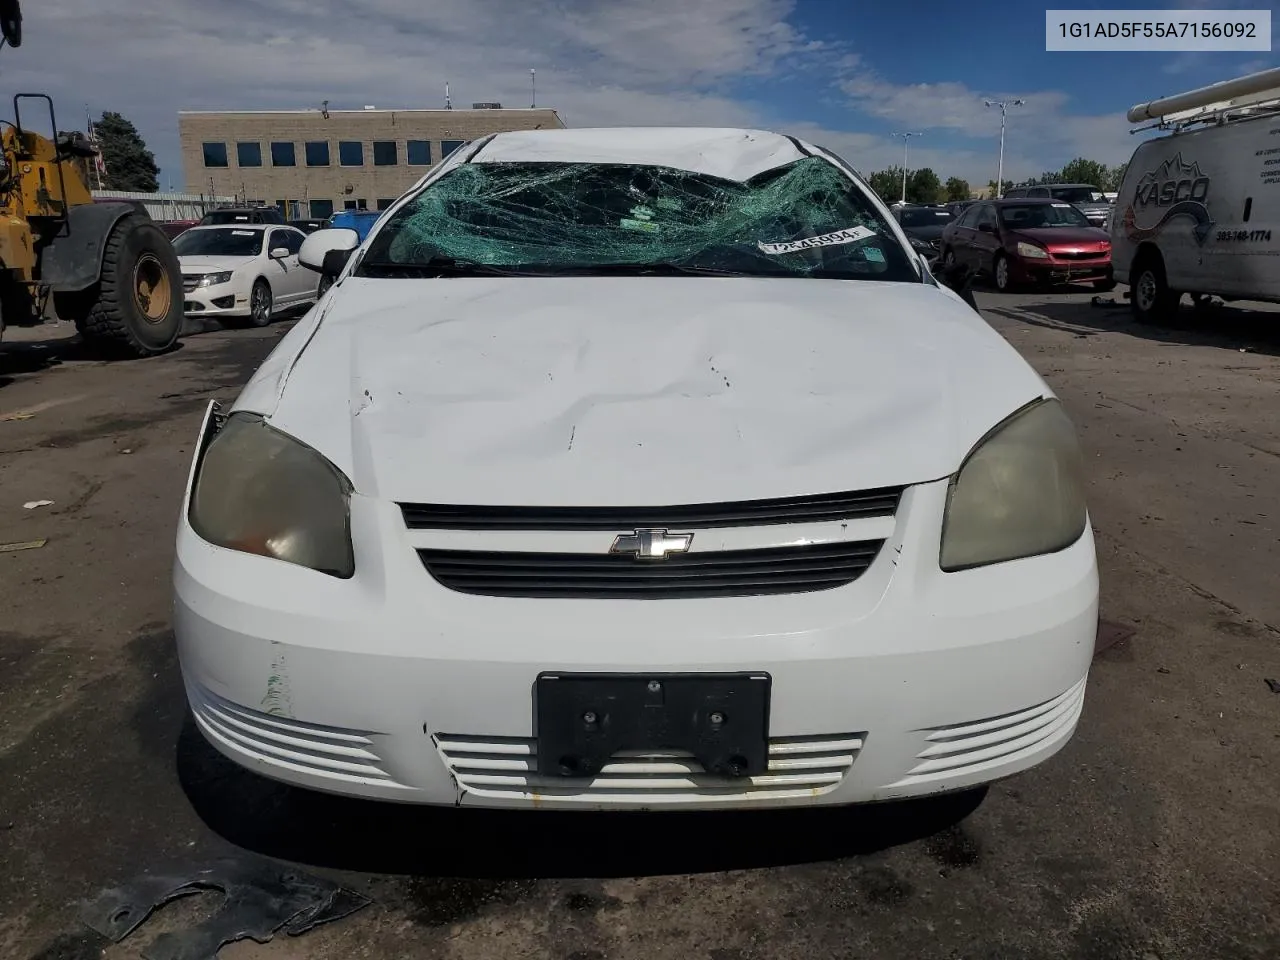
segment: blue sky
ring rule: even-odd
[[[537,68],[539,106],[556,106],[570,126],[689,124],[762,127],[803,136],[838,151],[864,173],[901,161],[901,144],[888,134],[905,129],[924,133],[911,141],[910,163],[983,185],[995,176],[999,116],[981,105],[984,97],[1023,97],[1029,104],[1010,111],[1005,174],[1014,179],[1059,167],[1077,155],[1112,164],[1126,160],[1135,145],[1123,113],[1135,103],[1279,64],[1275,54],[1049,53],[1044,50],[1044,6],[1009,0],[972,3],[896,0],[413,0],[28,0],[22,48],[0,54],[7,87],[45,90],[56,97],[65,128],[91,111],[117,110],[136,122],[163,167],[162,186],[183,184],[177,137],[178,109],[316,109],[324,98],[334,107],[441,107],[447,80],[456,106],[482,100],[527,107],[529,68]],[[1166,0],[1148,6],[1274,8],[1274,1]],[[1105,5],[1076,2],[1054,6],[1098,9]]]

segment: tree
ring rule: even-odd
[[[107,189],[144,192],[158,191],[158,165],[133,123],[117,112],[105,111],[94,129],[105,167],[103,186]]]
[[[868,183],[876,194],[886,203],[891,203],[900,199],[902,187],[902,167],[892,166],[886,170],[874,172],[868,179]]]
[[[988,181],[987,187],[988,195],[992,198],[997,197],[997,182],[993,179]],[[1003,193],[1013,188],[1015,184],[1012,180],[1003,180],[1003,189],[999,193]]]
[[[1127,162],[1115,167],[1107,168],[1107,182],[1102,185],[1103,189],[1109,191],[1118,191],[1122,182],[1127,169]]]
[[[946,181],[945,190],[945,197],[947,201],[959,201],[969,199],[971,191],[967,181],[953,176]]]
[[[908,202],[926,204],[937,203],[941,198],[943,190],[941,182],[936,174],[931,168],[925,167],[917,170],[909,175],[906,194]]]
[[[1103,189],[1108,181],[1108,172],[1104,164],[1078,157],[1066,164],[1062,169],[1060,182],[1086,184]]]

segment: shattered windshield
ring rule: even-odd
[[[432,267],[476,267],[491,272],[555,275],[570,273],[679,273],[921,281],[910,257],[860,189],[835,166],[822,158],[808,157],[741,183],[667,167],[592,163],[486,163],[461,165],[437,180],[398,210],[376,234],[357,272],[367,276],[432,275]]]

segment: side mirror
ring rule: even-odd
[[[269,252],[269,257],[274,260],[287,259],[291,254],[288,248],[282,246],[273,248]]]
[[[355,230],[344,228],[322,228],[308,235],[302,244],[298,254],[299,261],[302,266],[320,273],[333,273],[335,263],[339,272],[359,244],[359,237]]]
[[[989,222],[981,222],[976,226],[979,232],[995,234],[995,225]]]

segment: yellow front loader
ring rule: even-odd
[[[50,303],[59,319],[74,321],[82,336],[123,355],[146,356],[166,351],[176,342],[183,320],[183,290],[179,264],[170,241],[139,203],[93,201],[86,172],[97,151],[85,137],[58,134],[53,102],[47,95],[19,93],[13,97],[13,122],[0,121],[0,332],[7,326],[28,326],[44,322]],[[23,128],[21,107],[36,100],[45,105],[56,142]],[[16,0],[0,0],[0,31],[9,47],[21,44],[21,19]]]

